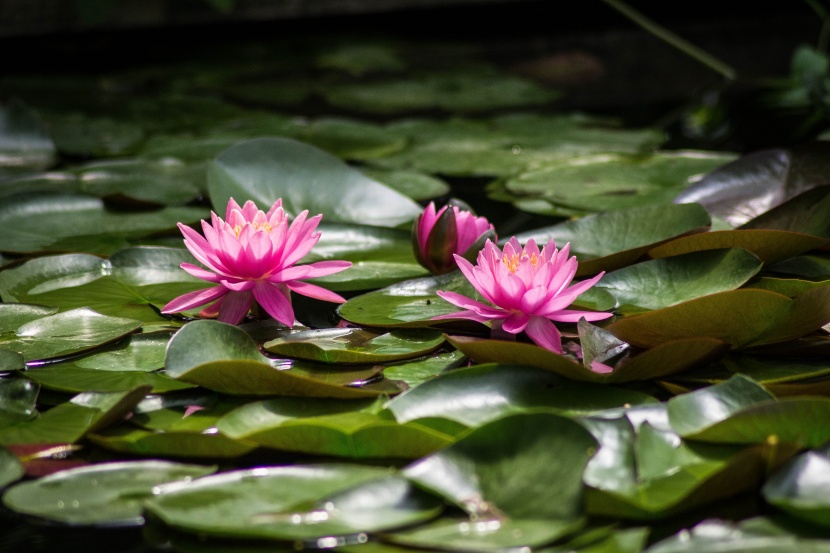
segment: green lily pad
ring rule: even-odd
[[[412,529],[395,532],[384,536],[384,540],[408,547],[422,548],[426,550],[457,551],[463,552],[476,551],[503,551],[515,548],[538,548],[577,531],[585,522],[581,520],[537,520],[517,519],[458,519],[442,518],[434,522]]]
[[[716,168],[734,159],[734,155],[709,152],[658,152],[647,157],[613,154],[600,154],[565,160],[521,173],[506,180],[504,184],[505,189],[519,198],[528,197],[542,197],[554,206],[562,206],[567,209],[588,212],[617,210],[643,206],[647,204],[664,204],[669,202],[690,183]]]
[[[5,447],[0,446],[0,489],[4,488],[10,484],[18,480],[24,476],[24,469],[22,464],[14,454]]]
[[[652,151],[664,138],[661,132],[649,129],[621,129],[610,126],[607,121],[579,115],[556,116],[520,113],[479,120],[452,118],[445,121],[427,120],[407,120],[389,124],[388,129],[410,140],[412,144],[402,152],[371,161],[379,167],[416,170],[428,173],[456,176],[508,176],[529,168],[537,167],[558,160],[600,153],[643,153]]]
[[[710,337],[729,343],[735,348],[787,341],[801,337],[823,326],[830,318],[830,287],[825,286],[812,289],[793,299],[778,293],[755,289],[742,289],[716,293],[650,312],[621,318],[610,325],[609,329],[616,337],[639,347],[652,347],[667,341],[695,337]]]
[[[315,65],[325,69],[334,69],[346,72],[352,75],[358,76],[371,72],[398,72],[406,69],[406,64],[399,54],[398,49],[393,45],[382,43],[356,43],[346,42],[333,49],[322,52],[315,57]]]
[[[543,369],[577,381],[600,383],[619,383],[637,380],[645,380],[676,373],[715,359],[729,348],[720,340],[703,337],[684,338],[663,342],[650,349],[632,356],[626,356],[616,363],[611,372],[596,372],[574,359],[548,350],[533,344],[513,341],[493,340],[461,336],[451,336],[447,338],[451,344],[472,359],[480,363],[518,363]]]
[[[9,489],[3,496],[3,504],[13,511],[68,525],[101,526],[136,526],[144,523],[142,513],[144,500],[151,498],[162,485],[174,482],[184,482],[214,472],[217,468],[158,461],[133,461],[104,463],[66,470],[34,481],[18,484]]]
[[[35,113],[19,102],[13,102],[8,105],[0,106],[0,175],[12,172],[37,171],[45,169],[54,163],[56,155],[55,146],[48,133]]]
[[[577,382],[561,378],[549,371],[516,364],[487,364],[457,369],[437,377],[389,401],[385,407],[401,422],[435,418],[449,419],[470,427],[478,426],[505,415],[545,409],[566,415],[583,415],[630,405],[654,403],[654,398],[640,392]]]
[[[661,258],[680,255],[693,252],[730,248],[739,248],[748,250],[766,264],[773,264],[783,260],[806,252],[827,244],[827,238],[813,236],[784,230],[762,229],[738,229],[736,230],[720,230],[700,233],[676,238],[648,250],[648,255],[653,258]]]
[[[753,487],[760,475],[761,467],[756,453],[733,446],[691,444],[683,441],[672,431],[657,428],[645,421],[636,428],[626,416],[611,419],[589,418],[582,421],[600,443],[600,449],[588,465],[583,478],[587,486],[586,507],[589,513],[601,516],[639,520],[649,520],[663,518],[705,503],[721,499]]]
[[[679,236],[698,233],[710,225],[709,217],[701,206],[695,204],[681,205],[668,205],[642,207],[591,215],[575,220],[517,235],[518,240],[523,243],[532,238],[539,244],[546,244],[552,237],[560,247],[570,242],[572,252],[579,260],[577,276],[593,275],[602,270],[610,271],[632,264],[656,245]]]
[[[383,373],[386,378],[402,381],[412,388],[443,373],[460,366],[466,359],[462,352],[455,350],[451,351],[434,353],[425,357],[386,364]]]
[[[75,443],[89,433],[96,432],[123,419],[149,391],[149,386],[142,386],[125,392],[111,393],[99,393],[89,392],[76,395],[69,401],[51,408],[32,421],[22,421],[0,428],[0,444],[30,444]]]
[[[282,198],[285,210],[293,216],[306,208],[313,214],[322,213],[327,221],[394,227],[411,221],[421,213],[420,207],[407,197],[364,176],[338,159],[312,146],[288,139],[276,138],[260,138],[241,143],[222,152],[209,166],[208,186],[212,202],[217,211],[223,211],[230,197],[251,199],[261,207],[268,207],[278,198]],[[281,178],[275,181],[273,174],[280,174]]]
[[[796,232],[830,239],[830,190],[830,186],[820,186],[800,194],[785,202],[745,223],[741,228],[746,229],[775,229]]]
[[[146,504],[148,511],[174,529],[214,536],[279,540],[309,540],[324,536],[334,536],[381,530],[417,523],[435,516],[441,509],[437,500],[411,488],[405,480],[385,469],[366,466],[333,465],[272,467],[230,472],[202,478],[183,486],[171,486]]]
[[[699,252],[639,263],[607,273],[596,286],[608,290],[618,302],[617,310],[623,313],[640,309],[658,309],[710,294],[738,288],[744,284],[761,269],[762,263],[753,254],[740,249]]]
[[[58,116],[50,116],[47,121],[49,132],[59,152],[70,156],[93,157],[123,156],[134,153],[144,139],[144,133],[141,127],[135,124],[119,121],[104,117],[92,117],[79,113],[74,113]]]
[[[251,452],[257,448],[256,444],[241,442],[216,433],[204,433],[177,431],[159,432],[123,426],[119,426],[86,436],[89,441],[101,447],[119,453],[149,457],[161,457],[207,459],[233,459]]]
[[[742,375],[736,375],[725,382],[670,399],[668,406],[669,419],[673,428],[685,438],[708,442],[742,444],[771,443],[794,444],[798,447],[816,447],[830,439],[830,432],[828,428],[830,399],[815,397],[784,398],[776,400],[755,382]]]
[[[167,348],[166,371],[168,376],[228,394],[259,396],[266,395],[345,398],[362,398],[399,392],[397,387],[348,386],[374,378],[381,368],[347,370],[334,368],[327,370],[305,370],[301,367],[274,363],[259,352],[255,343],[245,331],[237,327],[216,321],[202,320],[189,323],[174,336]]]
[[[25,324],[56,313],[57,308],[21,303],[2,303],[0,306],[0,332],[12,332],[21,326]],[[16,301],[16,299],[11,297],[4,293],[5,301]],[[4,272],[2,274],[6,275],[8,273]]]
[[[281,450],[355,458],[418,458],[450,444],[454,437],[415,422],[398,423],[391,417],[379,415],[372,401],[341,400],[305,398],[280,398],[266,401],[251,403],[238,409],[222,418],[218,425],[219,431],[230,438],[248,441],[264,446]]]
[[[100,197],[122,198],[151,205],[180,205],[195,200],[206,187],[206,170],[204,166],[187,165],[173,157],[159,160],[127,159],[91,163],[72,169],[72,173],[77,177],[79,192]]]
[[[770,272],[778,274],[791,275],[804,278],[815,279],[825,279],[830,278],[830,255],[816,253],[796,256],[766,267]]]
[[[103,315],[86,308],[81,308],[53,315],[49,315],[26,323],[17,328],[14,335],[0,339],[0,348],[10,350],[19,353],[28,361],[68,355],[88,350],[121,338],[138,329],[141,325],[140,321]]]
[[[422,172],[399,170],[389,170],[367,167],[361,167],[361,172],[367,176],[419,202],[424,202],[450,194],[450,186],[444,181],[434,176]]]
[[[766,501],[795,517],[826,527],[830,524],[830,503],[827,498],[830,487],[826,476],[830,467],[830,460],[825,447],[821,450],[805,452],[794,459],[770,478],[763,486],[762,493]]]
[[[409,79],[371,83],[349,83],[326,87],[325,96],[331,105],[365,112],[386,114],[437,108],[455,112],[462,111],[468,112],[545,104],[557,98],[559,93],[547,90],[532,82],[518,77],[497,74],[489,75],[456,72],[449,74],[427,75]]]
[[[175,380],[166,376],[162,373],[150,372],[105,370],[80,367],[72,363],[62,363],[57,365],[48,365],[27,370],[25,376],[29,379],[39,384],[42,388],[59,392],[71,393],[90,392],[116,392],[125,391],[140,386],[150,386],[150,393],[164,393],[193,388],[195,385]]]
[[[83,251],[90,253],[109,254],[127,246],[126,239],[140,237],[174,228],[178,222],[193,222],[208,216],[203,208],[185,207],[167,207],[147,212],[116,212],[108,210],[100,199],[87,196],[45,193],[41,194],[24,194],[11,197],[0,206],[0,225],[7,230],[4,241],[0,247],[3,251],[17,253],[40,252]]]
[[[281,356],[328,363],[381,363],[422,356],[439,347],[444,341],[443,333],[436,331],[401,330],[388,333],[373,332],[361,329],[349,328],[338,329],[337,328],[293,332],[285,336],[266,342],[263,346],[266,351]]]
[[[500,516],[523,520],[575,521],[582,513],[582,496],[581,475],[597,444],[587,431],[571,420],[548,413],[508,415],[479,426],[447,448],[413,463],[404,469],[404,474],[419,485],[441,496],[475,516],[485,520]],[[555,462],[549,457],[552,451],[557,452]]]

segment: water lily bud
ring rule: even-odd
[[[436,211],[435,203],[431,202],[414,224],[412,233],[415,256],[419,263],[434,274],[443,274],[457,269],[454,254],[473,261],[488,239],[496,241],[496,234],[493,225],[484,217],[476,216],[468,206],[462,202],[454,200],[447,205]]]

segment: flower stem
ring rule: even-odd
[[[736,72],[732,67],[718,59],[637,11],[621,0],[601,0],[640,26],[648,32],[671,45],[730,80],[735,80]]]

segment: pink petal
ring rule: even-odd
[[[455,292],[447,291],[436,291],[437,295],[446,301],[452,304],[475,312],[488,319],[501,319],[510,315],[503,310],[489,306]]]
[[[417,224],[417,236],[419,249],[426,258],[426,244],[428,237],[441,214],[446,210],[446,206],[439,211],[441,212],[436,212],[436,208],[434,202],[431,201],[419,218]]]
[[[430,320],[445,320],[466,319],[475,321],[481,323],[486,323],[496,319],[481,315],[473,311],[465,310],[433,317]]]
[[[590,322],[607,319],[613,315],[612,313],[574,310],[565,310],[563,309],[549,315],[549,318],[559,322],[576,323],[580,317],[583,317]]]
[[[165,305],[161,312],[165,314],[176,313],[184,311],[207,304],[227,294],[228,290],[222,286],[216,286],[209,288],[199,290],[185,294],[176,298]]]
[[[333,260],[313,263],[306,265],[300,265],[287,268],[272,275],[266,279],[270,282],[287,282],[300,279],[309,278],[315,278],[325,276],[339,272],[351,267],[352,263],[347,261],[337,261]]]
[[[231,214],[233,210],[239,211],[241,214],[242,209],[236,201],[231,197],[228,202],[226,209],[225,219],[228,220],[231,218]]]
[[[230,292],[223,298],[218,317],[219,321],[235,325],[239,324],[244,318],[251,306],[253,299],[251,291],[245,291],[243,292]]]
[[[264,310],[276,320],[289,327],[292,327],[294,323],[294,312],[290,301],[285,294],[278,286],[265,282],[261,282],[253,288],[253,294],[255,299]]]
[[[502,330],[509,333],[514,334],[524,331],[533,317],[529,317],[523,313],[519,314],[514,314],[503,321]]]
[[[188,273],[197,278],[210,282],[219,283],[222,277],[214,272],[206,270],[200,267],[185,262],[180,264],[180,267]]]
[[[522,296],[519,309],[524,313],[529,314],[537,314],[537,310],[543,305],[548,298],[549,291],[540,285],[529,290]]]
[[[532,317],[526,329],[527,336],[536,344],[555,353],[562,354],[561,335],[555,325],[546,318],[538,317]]]
[[[339,295],[319,286],[304,282],[298,281],[290,281],[285,283],[286,286],[293,291],[305,296],[336,303],[345,303],[346,300]]]
[[[282,208],[282,199],[278,198],[272,205],[266,215],[269,222],[272,226],[275,226],[275,223],[279,223],[283,219],[285,218],[284,210]]]
[[[219,282],[226,288],[234,292],[241,292],[249,290],[255,286],[255,281],[250,280],[228,279],[223,279]]]
[[[565,290],[565,293],[571,295],[578,296],[586,291],[597,283],[605,274],[604,271],[598,274],[590,279],[585,280],[571,286]]]

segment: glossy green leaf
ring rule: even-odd
[[[0,305],[0,332],[12,332],[24,324],[54,314],[57,310],[56,308],[22,303],[4,303]],[[15,298],[10,297],[7,301],[15,301]],[[4,271],[3,275],[8,274]]]
[[[215,321],[201,320],[189,323],[175,335],[168,346],[165,367],[168,376],[231,395],[271,396],[275,395],[284,396],[350,398],[373,397],[382,394],[397,393],[401,389],[394,387],[347,386],[351,384],[371,379],[379,372],[380,368],[346,370],[342,369],[322,369],[310,371],[290,364],[273,362],[260,353],[256,345],[247,333],[237,327]]]
[[[215,536],[285,540],[306,540],[327,536],[382,530],[419,522],[434,516],[440,509],[437,500],[409,487],[406,481],[384,469],[365,466],[333,465],[272,467],[230,472],[200,479],[184,486],[170,486],[146,505],[149,511],[165,523],[177,529]]]
[[[749,229],[775,229],[801,233],[830,239],[830,195],[830,186],[819,186],[797,196],[747,222],[740,228]]]
[[[709,226],[709,218],[704,209],[697,205],[668,205],[641,207],[587,216],[579,219],[516,235],[522,244],[532,237],[540,245],[553,238],[559,246],[570,243],[572,252],[580,260],[577,275],[592,275],[602,270],[610,271],[632,264],[657,244],[686,234],[699,232]]]
[[[648,256],[655,258],[661,258],[701,251],[731,248],[739,248],[748,250],[766,264],[773,264],[793,256],[798,255],[822,246],[828,241],[824,238],[785,230],[753,229],[739,229],[737,230],[717,230],[680,237],[659,245],[648,250]]]
[[[611,324],[609,328],[618,338],[640,347],[652,347],[667,341],[693,337],[711,337],[728,343],[737,348],[785,341],[801,337],[823,326],[830,318],[830,287],[824,286],[809,290],[794,299],[770,291],[754,289],[740,289],[713,294],[654,311],[622,318]]]
[[[530,167],[535,167],[558,160],[600,153],[642,153],[651,151],[664,139],[661,132],[649,129],[619,129],[608,125],[606,121],[579,115],[556,116],[521,113],[480,120],[453,118],[443,121],[420,119],[395,122],[387,126],[390,130],[409,139],[412,145],[400,153],[373,160],[373,164],[387,168],[412,169],[434,174],[458,176],[509,176]]]
[[[9,172],[17,172],[42,170],[53,164],[56,155],[55,146],[40,120],[29,108],[18,102],[13,102],[0,108],[0,174],[5,174]]]
[[[647,204],[667,204],[690,183],[723,164],[734,159],[734,155],[709,152],[658,152],[649,156],[631,156],[608,154],[601,154],[564,160],[527,171],[507,179],[503,186],[518,197],[541,197],[555,206],[562,206],[567,209],[591,212],[616,210],[643,206]]]
[[[444,335],[437,331],[401,330],[388,333],[373,332],[355,328],[327,329],[297,331],[267,342],[262,346],[266,351],[279,356],[329,363],[381,363],[422,356],[439,347],[444,341]]]
[[[4,447],[0,446],[0,489],[4,488],[10,484],[18,480],[24,476],[24,470],[23,466],[15,455],[10,451]]]
[[[313,214],[322,213],[328,222],[341,222],[393,227],[411,221],[421,213],[420,207],[405,196],[364,176],[338,159],[309,145],[288,139],[260,138],[241,143],[224,151],[209,165],[208,186],[212,202],[217,211],[223,211],[230,197],[251,199],[261,207],[269,206],[278,198],[282,198],[285,210],[293,216],[306,208]],[[273,174],[280,174],[281,178],[274,181]]]
[[[30,194],[14,196],[0,206],[0,224],[6,231],[5,240],[0,247],[3,251],[19,253],[36,252],[85,251],[89,253],[110,254],[126,246],[127,238],[135,238],[175,228],[177,222],[194,222],[207,216],[207,212],[203,208],[187,207],[171,207],[143,212],[117,212],[108,210],[100,199],[87,196],[59,194]]]
[[[390,417],[378,416],[371,401],[364,401],[303,398],[280,398],[261,402],[250,403],[223,417],[218,425],[219,431],[226,436],[281,450],[355,458],[419,458],[453,442],[453,437],[414,422],[400,424]]]
[[[586,506],[589,513],[601,516],[639,520],[659,519],[696,506],[738,493],[755,485],[761,466],[754,452],[731,446],[703,446],[684,442],[671,430],[659,429],[647,422],[641,423],[635,428],[630,419],[623,417],[607,419],[586,419],[582,421],[600,443],[600,449],[588,465],[584,477],[587,487]]]
[[[739,249],[699,252],[639,263],[607,273],[596,286],[607,289],[615,298],[619,305],[618,311],[635,311],[639,309],[658,309],[710,294],[739,288],[761,269],[761,261],[749,252]]]
[[[195,385],[169,378],[162,373],[137,371],[104,370],[80,367],[72,363],[62,363],[58,365],[50,365],[29,369],[25,374],[27,378],[39,384],[42,388],[55,391],[68,393],[93,392],[116,392],[125,391],[140,386],[149,386],[151,393],[164,393],[191,388]]]
[[[118,426],[86,437],[89,441],[101,447],[118,453],[148,457],[208,459],[232,459],[249,453],[256,448],[255,444],[234,440],[220,434],[208,432],[202,433],[178,431],[153,431],[123,426]]]
[[[439,452],[415,462],[404,469],[406,476],[418,484],[466,510],[469,514],[486,519],[500,515],[523,520],[575,520],[582,514],[582,495],[581,476],[586,464],[594,452],[596,443],[589,433],[571,420],[547,413],[509,415],[489,422],[473,430],[455,443]],[[556,451],[556,462],[549,461],[551,451]]]
[[[518,363],[540,368],[574,380],[599,383],[625,382],[635,380],[644,380],[676,373],[711,360],[726,352],[727,347],[721,340],[707,338],[684,338],[666,341],[638,354],[620,359],[614,366],[611,372],[591,370],[576,360],[529,343],[511,341],[491,340],[460,336],[451,336],[447,339],[452,345],[479,363]]]
[[[133,461],[104,463],[67,470],[33,481],[19,484],[9,489],[3,496],[3,504],[13,511],[64,524],[91,526],[134,526],[143,524],[143,502],[157,493],[160,486],[179,481],[186,482],[215,471],[215,467],[180,464],[162,461]]]
[[[472,551],[503,551],[515,548],[536,548],[552,542],[578,530],[583,524],[583,520],[554,520],[504,519],[497,518],[487,519],[460,519],[442,518],[434,522],[412,529],[397,532],[384,536],[385,540],[408,547],[422,548],[428,550],[455,551],[467,552]]]
[[[457,369],[437,377],[391,400],[385,407],[401,422],[433,418],[449,419],[470,427],[478,426],[505,415],[544,409],[568,415],[582,415],[629,405],[646,404],[656,401],[649,396],[639,392],[577,382],[561,378],[551,372],[537,368],[514,364],[488,364]]]
[[[438,108],[451,111],[473,112],[509,107],[531,106],[548,103],[558,97],[558,93],[547,90],[530,81],[511,76],[453,72],[447,74],[429,75],[407,80],[349,83],[326,87],[325,96],[331,105],[365,112],[386,114]]]
[[[771,149],[748,154],[714,171],[675,198],[679,202],[694,202],[704,205],[712,215],[727,221],[733,226],[741,225],[800,193],[817,185],[826,185],[825,175],[828,169],[827,160],[828,144],[819,141],[788,149]]]
[[[104,117],[91,117],[78,113],[56,116],[50,116],[47,121],[49,132],[59,152],[65,155],[87,157],[125,156],[135,152],[144,139],[144,131],[137,125]]]
[[[387,364],[384,369],[383,373],[386,378],[405,382],[410,388],[417,386],[430,379],[461,365],[466,359],[462,352],[455,350],[454,351],[434,353],[426,357]]]
[[[769,271],[776,273],[787,275],[794,275],[798,277],[813,279],[825,279],[830,278],[830,255],[817,253],[792,257],[768,267]]]
[[[830,553],[830,541],[826,540],[825,536],[808,528],[796,528],[790,523],[781,524],[771,523],[765,520],[751,519],[740,524],[721,520],[709,519],[701,522],[689,530],[684,530],[649,547],[646,553],[730,553],[738,550],[744,553],[788,553],[794,551],[808,551],[812,553]]]
[[[444,181],[434,176],[422,172],[399,170],[388,170],[366,167],[360,170],[367,176],[392,188],[418,202],[424,202],[428,200],[433,200],[450,193],[450,186]]]
[[[40,318],[29,322],[17,328],[14,335],[0,339],[0,348],[18,352],[27,360],[44,359],[78,353],[117,340],[138,329],[141,325],[140,321],[103,315],[86,308],[81,308]]]
[[[771,477],[763,486],[762,493],[767,502],[798,518],[826,527],[830,524],[830,502],[828,498],[830,486],[826,475],[830,469],[830,458],[827,454],[827,449],[805,452],[794,459]]]
[[[406,68],[406,63],[401,57],[396,46],[380,42],[367,42],[361,41],[357,43],[348,41],[315,56],[315,64],[319,67],[327,69],[335,69],[357,76],[370,72],[398,72]]]
[[[149,386],[142,386],[132,390],[116,393],[97,393],[89,392],[76,395],[69,401],[51,408],[32,421],[19,422],[0,428],[0,444],[29,444],[74,443],[89,433],[98,431],[114,423],[122,420],[149,391]]]
[[[79,192],[100,197],[122,198],[136,202],[153,205],[178,205],[187,203],[197,198],[206,187],[206,169],[203,165],[189,166],[174,158],[167,158],[156,161],[140,159],[124,159],[112,161],[89,163],[72,170],[78,181]]]
[[[736,375],[725,382],[671,399],[668,405],[669,419],[672,426],[680,435],[692,439],[710,442],[751,444],[756,443],[794,444],[798,447],[816,447],[830,439],[830,398],[799,397],[774,400],[768,392],[745,376]]]

